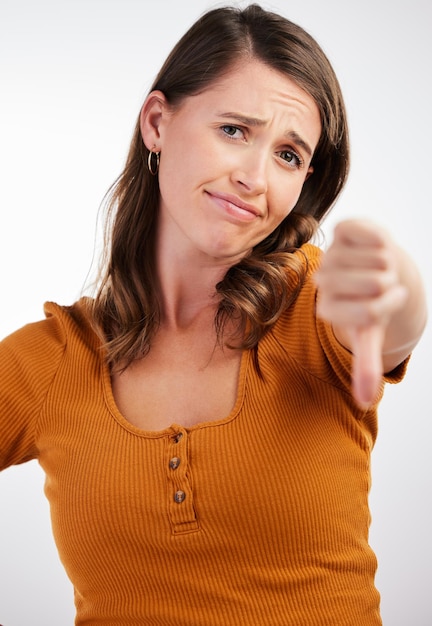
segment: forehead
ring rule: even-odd
[[[283,84],[288,88],[293,87],[306,93],[295,81],[292,77],[272,67],[259,59],[251,57],[246,57],[237,61],[230,66],[214,81],[209,85],[208,89],[217,88],[228,88],[232,83],[236,84],[238,81],[254,79],[254,82],[273,82],[278,81]]]
[[[319,109],[313,97],[288,76],[255,59],[248,59],[235,64],[219,78],[208,86],[205,90],[194,96],[188,97],[184,103],[192,115],[199,112],[224,115],[228,112],[234,112],[244,117],[257,118],[270,124],[275,122],[292,127],[301,126],[302,134],[306,132],[310,134],[309,141],[316,146],[321,133],[321,125]]]

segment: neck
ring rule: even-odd
[[[239,260],[231,258],[213,258],[196,248],[188,239],[184,238],[170,220],[164,220],[160,217],[156,247],[156,263],[161,309],[161,323],[173,329],[189,327],[197,318],[214,319],[219,301],[215,286],[222,280],[229,268]]]
[[[214,319],[219,301],[215,286],[223,279],[228,267],[200,265],[195,262],[188,263],[183,257],[181,261],[165,256],[158,264],[158,277],[161,307],[162,324],[171,328],[185,328],[195,323],[198,318]]]

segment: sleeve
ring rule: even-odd
[[[318,318],[316,322],[318,336],[325,355],[333,367],[340,380],[345,381],[345,384],[350,383],[351,379],[352,353],[339,343],[330,324]],[[398,383],[404,378],[410,357],[408,357],[392,371],[384,374],[382,378],[382,384],[387,383]]]
[[[38,419],[49,388],[55,376],[65,349],[65,333],[58,317],[51,316],[45,320],[28,325],[10,335],[0,342],[0,470],[15,464],[19,464],[37,457],[37,429]]]

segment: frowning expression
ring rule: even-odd
[[[315,100],[291,79],[257,60],[248,60],[236,66],[210,87],[197,95],[188,97],[176,108],[172,109],[159,91],[157,131],[146,143],[154,144],[160,153],[159,183],[160,188],[159,241],[162,247],[170,251],[177,250],[179,255],[190,254],[228,264],[235,263],[275,229],[294,207],[308,175],[312,175],[311,159],[321,133],[320,115]]]

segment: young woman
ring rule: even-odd
[[[46,304],[46,320],[27,326],[4,340],[0,348],[0,468],[37,458],[47,474],[46,486],[59,553],[76,590],[77,624],[243,625],[380,625],[378,593],[374,585],[376,560],[368,544],[369,457],[376,435],[378,403],[385,383],[402,379],[408,357],[422,333],[426,316],[423,289],[415,265],[385,232],[364,221],[341,222],[326,256],[309,241],[338,196],[348,173],[348,135],[343,101],[334,71],[316,42],[298,26],[253,4],[245,9],[215,8],[200,18],[173,49],[143,105],[125,168],[112,190],[107,231],[106,257],[95,299],[84,298],[70,307]]]

